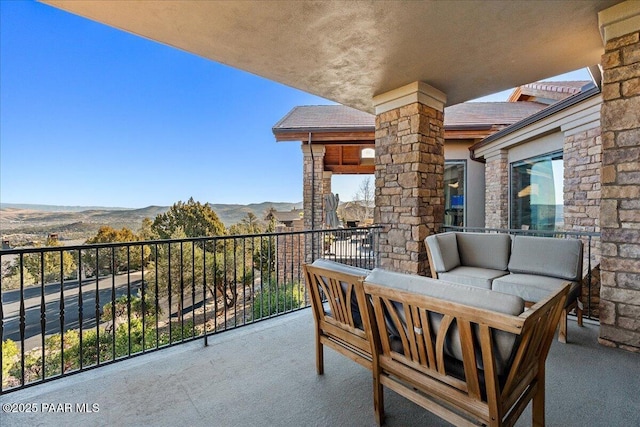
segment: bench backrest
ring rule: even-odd
[[[371,301],[368,319],[365,319],[365,329],[370,330],[371,340],[375,347],[373,354],[373,370],[385,378],[383,383],[407,397],[418,390],[440,402],[452,402],[459,411],[452,412],[444,407],[439,415],[455,424],[461,424],[460,411],[465,419],[480,420],[488,425],[490,418],[501,419],[515,406],[526,394],[530,400],[532,393],[522,393],[529,388],[534,388],[538,373],[544,371],[544,365],[569,289],[569,283],[519,316],[510,315],[369,282],[365,279],[364,292]],[[517,342],[508,364],[499,375],[496,357],[496,332],[512,333]],[[447,355],[451,330],[455,326],[458,332],[462,363],[456,368]],[[441,319],[436,328],[432,321],[434,316]],[[390,318],[394,324],[395,331],[391,331],[388,324]],[[393,333],[400,333],[399,340],[393,340]],[[377,324],[377,329],[367,329],[372,324]],[[484,363],[478,367],[478,358]]]
[[[484,309],[493,312],[516,316],[520,315],[525,310],[525,301],[517,296],[492,291],[475,287],[452,283],[447,283],[422,276],[399,273],[381,269],[374,269],[365,281],[370,284],[374,284],[406,291],[412,294],[432,297],[438,300],[463,304],[466,306]],[[516,336],[508,332],[498,330],[494,332],[494,357],[498,374],[501,375],[509,365],[516,342]],[[458,325],[454,323],[447,327],[447,332],[443,349],[445,354],[453,364],[463,361],[462,347],[460,341],[460,333]],[[444,315],[432,310],[429,314],[429,325],[432,331],[437,331],[446,320]],[[398,346],[402,335],[396,330],[398,323],[387,320],[388,331],[391,336],[391,344]],[[389,317],[397,315],[402,325],[406,328],[406,314],[399,305],[394,305],[395,311],[388,311]],[[483,360],[477,356],[476,361],[478,368],[483,369]]]
[[[318,337],[338,351],[359,363],[370,368],[371,354],[371,347],[368,334],[364,331],[363,318],[367,313],[362,282],[370,270],[350,266],[327,260],[318,260],[311,264],[303,265],[305,280],[309,293]]]

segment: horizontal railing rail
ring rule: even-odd
[[[543,237],[568,238],[577,238],[582,240],[584,249],[583,254],[583,291],[582,295],[584,307],[584,316],[589,319],[594,320],[599,320],[599,291],[600,287],[599,268],[601,256],[600,247],[600,232],[584,231],[538,230],[510,229],[473,227],[443,226],[441,232],[452,231],[496,233],[504,233],[514,235],[525,235]]]
[[[0,355],[0,394],[6,393],[167,347],[202,338],[205,344],[210,335],[308,307],[309,300],[303,280],[302,265],[318,258],[325,258],[370,269],[377,266],[379,227],[353,228],[192,238],[1,250],[0,307],[0,337],[2,344]]]

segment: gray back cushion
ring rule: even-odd
[[[487,268],[497,270],[507,270],[509,262],[511,243],[511,237],[506,234],[470,233],[456,233],[458,247],[461,265],[465,266]]]
[[[508,267],[510,272],[514,273],[533,274],[560,278],[574,281],[582,279],[582,254],[583,250],[582,241],[578,239],[568,239],[545,237],[518,236],[514,237],[511,257]]]
[[[425,240],[425,243],[430,251],[436,272],[441,273],[446,272],[460,265],[460,261],[456,236],[456,233],[452,232],[445,233],[428,236]]]
[[[524,300],[519,297],[470,286],[460,285],[415,275],[410,275],[392,272],[380,269],[374,269],[369,276],[365,279],[365,283],[369,283],[381,285],[471,306],[516,316],[520,315],[524,310]],[[517,340],[516,336],[508,332],[494,329],[494,356],[498,375],[505,373],[509,366]],[[448,332],[444,348],[446,354],[460,361],[464,360],[459,335],[458,325],[454,323]],[[391,336],[398,335],[398,327],[406,328],[406,319],[401,305],[394,304],[397,313],[404,325],[395,325],[388,317],[386,323]],[[442,314],[431,312],[429,317],[433,331],[438,331],[442,319]],[[478,368],[483,369],[483,362],[479,354],[475,354]],[[477,324],[473,330],[478,333]]]

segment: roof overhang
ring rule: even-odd
[[[471,157],[475,159],[485,159],[500,151],[532,140],[552,132],[561,131],[568,135],[573,132],[595,127],[600,125],[600,108],[602,100],[600,89],[595,85],[591,84],[581,92],[564,99],[538,112],[493,134],[470,147]]]
[[[41,0],[47,4],[269,79],[370,113],[374,112],[374,97],[415,82],[424,82],[446,94],[447,106],[598,63],[604,50],[598,24],[598,13],[621,1],[615,0],[556,1],[497,1],[451,2],[428,0],[417,2],[259,1],[181,1]]]

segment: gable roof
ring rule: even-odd
[[[338,131],[342,130],[349,131],[360,130],[371,131],[375,126],[375,116],[371,114],[357,110],[353,108],[341,105],[316,105],[312,106],[299,106],[295,107],[272,127],[273,132],[302,131]]]
[[[543,109],[546,105],[535,102],[468,102],[444,108],[444,129],[504,126],[514,123]]]
[[[272,127],[273,134],[291,132],[352,131],[373,131],[375,127],[375,115],[374,115],[341,105],[318,105],[314,106],[298,106],[293,109]],[[454,129],[467,128],[486,129],[495,126],[503,127],[512,124],[545,108],[545,104],[534,102],[468,102],[445,108],[444,121],[445,129]]]
[[[582,80],[584,81],[543,81],[535,82],[524,85],[518,87],[512,92],[507,101],[511,102],[522,101],[536,101],[548,104],[561,100],[580,92],[583,87],[592,81]]]
[[[470,147],[472,153],[479,148],[487,145],[495,141],[519,130],[568,108],[594,96],[600,95],[601,91],[599,87],[591,82],[584,86],[576,93],[560,101],[550,105],[534,114],[514,123],[487,137]]]

